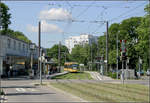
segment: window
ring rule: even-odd
[[[28,53],[28,45],[26,45],[26,50]]]
[[[8,48],[11,48],[11,40],[9,39],[7,40]]]
[[[14,50],[16,50],[16,41],[14,41]]]
[[[23,43],[23,52],[25,49],[25,45]]]
[[[21,43],[19,42],[18,46],[18,50],[22,49],[21,48]]]

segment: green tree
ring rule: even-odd
[[[139,35],[138,38],[138,42],[135,48],[136,51],[139,51],[137,52],[141,55],[138,55],[142,58],[143,64],[144,65],[142,65],[144,70],[147,70],[148,69],[149,57],[149,40],[150,28],[149,30],[150,24],[149,23],[150,19],[148,15],[149,14],[146,15],[142,18],[140,26],[135,30],[137,31]],[[147,5],[145,9],[147,10]]]
[[[7,27],[11,24],[10,17],[11,19],[11,14],[8,12],[9,10],[8,6],[3,3],[0,3],[1,11],[2,14],[0,18],[2,19],[0,19],[2,23],[2,29],[4,29],[5,31],[9,28]]]
[[[31,39],[30,41],[23,33],[19,31],[16,31],[9,29],[5,30],[0,31],[1,34],[3,35],[7,35],[18,39],[24,41],[28,43],[31,43]]]
[[[51,58],[55,59],[57,63],[58,61],[58,53],[59,45],[55,45],[51,48],[47,49],[47,55]],[[61,53],[61,65],[63,65],[65,61],[66,58],[66,61],[69,61],[69,55],[70,57],[69,52],[66,46],[62,45],[61,45],[60,49]]]
[[[80,63],[82,63],[86,65],[88,61],[88,55],[89,47],[87,45],[84,47],[80,45],[76,45],[72,50],[71,54],[72,60],[73,61]],[[88,52],[87,50],[88,48]]]

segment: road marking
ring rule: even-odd
[[[97,77],[99,80],[103,80],[100,78],[101,77],[97,75]]]
[[[16,88],[16,91],[21,92],[25,92],[26,90],[22,88]]]
[[[28,90],[33,92],[36,91],[38,91],[32,88],[28,88]]]
[[[93,78],[97,80],[102,80],[101,75],[100,77],[99,73],[95,72],[91,72],[92,79]]]

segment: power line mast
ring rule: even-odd
[[[100,55],[99,51],[100,51],[98,43],[97,44],[97,56],[99,59]],[[97,60],[98,64],[97,69],[98,67],[97,71],[100,72],[100,62],[98,58]]]
[[[1,63],[0,64],[0,94],[2,92],[1,83],[1,76],[2,72]],[[1,28],[2,24],[2,19],[1,21],[2,11],[1,13],[2,10],[0,5],[0,31],[2,27]],[[0,4],[1,4],[1,0],[0,0]],[[0,97],[1,99],[1,94]],[[0,54],[1,54],[1,53],[0,52]],[[1,58],[1,57],[0,56],[0,58]],[[1,62],[1,61],[0,60],[0,62]]]
[[[65,63],[66,61],[66,55],[67,57],[66,53],[66,49],[64,54],[65,56]]]
[[[38,56],[40,59],[41,55],[41,21],[39,21],[39,25],[38,28],[39,26],[38,30],[39,28],[38,39],[39,46],[38,49]],[[40,71],[40,84],[42,84],[42,74],[41,65],[42,65],[40,60],[38,60],[38,74]]]
[[[92,58],[93,60],[92,53],[92,41],[91,43],[91,68],[90,68],[92,71],[92,65],[93,67],[92,63],[93,64]]]
[[[108,71],[108,21],[106,21],[106,75]]]
[[[61,59],[60,61],[61,57],[61,53],[60,55],[61,49],[61,42],[59,40],[58,52],[58,63],[59,69],[58,67],[58,72],[60,72],[61,66],[61,62],[60,64]]]
[[[116,37],[117,41],[116,39],[117,49],[117,80],[118,78],[118,65],[119,61],[118,58],[119,60],[118,53],[118,32],[117,34],[117,39]]]
[[[150,24],[149,26],[149,70],[150,68]],[[150,20],[150,0],[149,1],[149,6],[148,4],[149,8],[148,7],[149,14],[149,18]],[[149,77],[149,86],[150,84],[150,75]],[[149,96],[150,94],[150,88],[149,90]],[[150,102],[150,97],[149,100]],[[149,21],[149,22],[150,22],[150,21]]]

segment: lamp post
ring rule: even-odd
[[[118,58],[119,60],[118,51],[118,32],[117,35],[116,41],[117,47],[117,80],[118,78],[118,65],[119,61]],[[120,34],[120,31],[119,32]]]
[[[47,61],[45,57],[46,54],[43,52],[42,59],[43,64],[44,76],[45,74],[46,75],[45,68],[46,70],[45,65],[45,64]],[[46,77],[46,76],[45,76],[45,77]]]
[[[139,78],[141,75],[140,73],[141,69],[142,60],[139,55]]]
[[[31,53],[30,51],[31,55],[31,59],[30,66],[31,66],[30,71],[31,75],[30,73],[30,77],[33,77],[34,76],[33,63],[33,56],[35,48],[35,44],[33,43],[32,43],[30,45],[30,49]]]
[[[1,62],[1,58],[2,58],[0,55],[0,97],[1,99],[1,94],[2,90],[1,85],[1,77],[2,71],[1,64],[2,66]],[[2,23],[1,18],[2,14],[1,10],[2,12],[2,8],[0,6],[0,31],[1,29]],[[1,0],[0,0],[0,4],[1,4]],[[0,54],[1,56],[1,52]]]

